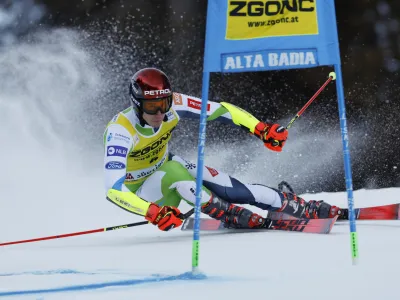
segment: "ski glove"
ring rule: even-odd
[[[254,134],[260,138],[264,143],[265,146],[269,149],[277,152],[281,152],[284,145],[287,139],[288,135],[288,131],[283,127],[278,124],[272,124],[260,122],[255,126]]]
[[[163,206],[161,207],[154,203],[152,203],[149,207],[145,217],[145,219],[152,223],[153,225],[157,225],[159,229],[163,231],[167,231],[176,227],[178,227],[182,224],[183,220],[183,216],[178,208],[170,206]]]

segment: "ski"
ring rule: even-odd
[[[356,208],[355,210],[356,220],[400,220],[400,203],[394,204],[361,208]],[[269,212],[267,217],[273,220],[298,220],[294,217],[281,212]],[[345,218],[341,218],[337,221],[339,222],[348,220],[348,214],[345,214]]]
[[[337,219],[336,217],[332,219],[304,219],[282,220],[283,219],[276,220],[272,220],[273,223],[271,228],[262,228],[244,229],[226,228],[222,222],[214,219],[210,219],[200,218],[200,230],[205,231],[233,231],[237,230],[252,231],[261,231],[265,230],[270,231],[287,231],[309,233],[327,234],[331,231],[333,226]],[[189,218],[184,221],[181,230],[186,231],[194,229],[194,218]]]

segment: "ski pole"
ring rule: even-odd
[[[291,120],[285,128],[285,129],[289,129],[293,124],[304,112],[308,107],[317,97],[324,89],[330,82],[336,79],[336,74],[335,72],[331,72],[329,73],[329,77],[327,80],[320,88],[297,113]],[[274,146],[280,145],[278,140],[274,140],[270,143]],[[281,128],[276,131],[280,132],[284,130],[284,128]]]
[[[324,89],[330,82],[336,80],[336,73],[334,72],[330,72],[329,74],[329,78],[311,98],[297,113],[291,120],[286,127],[286,129],[289,129],[293,124],[304,112],[308,107],[317,97]]]
[[[143,221],[139,222],[126,224],[108,227],[91,230],[71,233],[59,235],[50,236],[38,238],[24,240],[14,241],[12,242],[0,243],[0,246],[5,246],[9,245],[25,243],[41,241],[68,237],[82,235],[95,233],[115,230],[132,227],[137,226],[144,225],[150,223],[147,221]],[[194,209],[189,210],[186,214],[180,214],[183,216],[180,218],[185,219],[192,215],[194,211]]]

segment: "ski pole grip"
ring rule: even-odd
[[[272,142],[271,140],[271,145],[275,147],[278,146],[279,146],[280,142],[277,140],[273,140]],[[285,128],[281,126],[275,131],[279,133],[284,131],[285,129]]]
[[[275,147],[278,146],[279,146],[279,141],[277,140],[273,140],[272,142],[271,140],[271,145]]]

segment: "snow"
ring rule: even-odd
[[[400,264],[397,258],[400,248],[398,234],[400,226],[396,221],[365,221],[358,224],[360,258],[357,267],[351,264],[348,224],[336,224],[329,235],[323,235],[289,232],[219,233],[202,233],[200,240],[200,268],[207,279],[191,280],[174,280],[176,276],[191,270],[192,233],[176,230],[169,232],[161,232],[151,225],[75,237],[2,247],[0,249],[0,297],[6,292],[21,292],[22,294],[5,296],[11,299],[160,299],[225,299],[263,298],[286,299],[392,299],[397,298],[397,274]],[[92,229],[142,220],[116,208],[104,199],[85,199],[94,206],[87,205],[86,217],[77,216],[71,213],[74,209],[65,207],[65,218],[58,221],[50,217],[52,212],[39,202],[24,221],[14,210],[2,210],[1,227],[1,241],[13,240]],[[397,202],[398,188],[355,191],[356,203],[380,204]],[[332,202],[345,204],[347,196],[343,193],[326,193],[322,195],[302,195],[307,198],[324,198]]]

